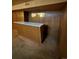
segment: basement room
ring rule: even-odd
[[[67,59],[67,0],[12,0],[12,59]]]

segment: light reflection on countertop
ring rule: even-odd
[[[13,22],[13,23],[25,25],[37,27],[40,27],[45,24],[42,23],[32,22]]]

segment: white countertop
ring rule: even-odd
[[[38,27],[40,27],[45,24],[41,23],[38,23],[32,22],[15,22],[13,23],[19,24],[31,26]]]

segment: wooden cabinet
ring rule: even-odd
[[[27,39],[28,39],[37,43],[37,44],[41,44],[42,40],[44,39],[43,36],[44,32],[43,34],[44,31],[43,28],[44,30],[44,25],[43,24],[39,26],[35,26],[37,25],[33,26],[33,23],[32,26],[30,25],[19,24],[15,23],[16,27],[16,29],[18,32],[18,34],[26,38]],[[29,22],[24,22],[27,23]],[[45,30],[46,30],[46,29],[45,28]],[[44,35],[44,37],[45,37],[45,36]]]

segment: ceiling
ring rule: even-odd
[[[20,4],[21,3],[30,1],[32,0],[12,0],[12,5]]]

